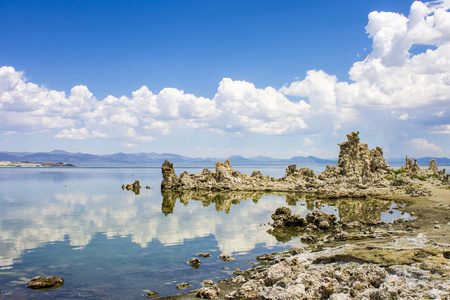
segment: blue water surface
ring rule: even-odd
[[[299,197],[290,197],[280,194],[246,193],[225,195],[169,194],[163,196],[160,190],[161,168],[0,168],[0,291],[0,298],[29,299],[132,299],[145,298],[146,291],[155,290],[162,296],[180,293],[175,286],[179,283],[187,282],[193,285],[190,289],[199,288],[202,281],[207,279],[218,280],[230,277],[235,268],[247,268],[257,255],[279,251],[302,245],[298,237],[282,243],[268,233],[270,216],[278,206],[289,206],[294,213],[305,215],[309,210],[320,209],[339,215],[338,207],[331,203],[316,205]],[[62,276],[65,280],[64,287],[46,291],[34,291],[25,286],[33,276]],[[265,175],[281,178],[284,174],[284,168],[274,167],[257,167]],[[142,187],[150,185],[151,189],[142,188],[138,194],[121,189],[122,184],[132,183],[139,179]],[[200,258],[201,266],[195,270],[186,262],[201,252],[211,252],[211,258]],[[225,263],[217,257],[224,252],[231,254],[236,260]],[[253,167],[238,169],[244,173],[252,174]],[[201,168],[189,168],[188,173],[200,172]]]

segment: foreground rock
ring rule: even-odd
[[[441,174],[443,181],[445,176],[443,172],[439,172],[435,163],[430,161],[430,168],[425,171],[420,171],[420,168],[407,160],[406,167],[401,172],[395,173],[385,160],[382,149],[378,147],[370,150],[366,143],[360,142],[358,131],[347,135],[347,141],[339,144],[340,150],[338,164],[335,166],[327,165],[325,171],[318,175],[308,168],[297,169],[296,165],[288,166],[284,177],[276,179],[268,176],[263,176],[260,171],[255,171],[250,175],[241,173],[232,168],[229,161],[217,162],[215,172],[205,168],[201,173],[196,174],[182,173],[179,178],[175,172],[173,165],[166,160],[162,166],[163,179],[161,185],[161,190],[205,190],[222,191],[226,190],[235,191],[268,191],[313,193],[323,198],[333,198],[350,197],[354,198],[395,193],[404,193],[405,186],[410,184],[416,178],[422,179],[422,175],[431,176]]]
[[[64,278],[54,277],[56,276],[48,277],[44,278],[40,276],[37,276],[33,278],[28,282],[27,287],[33,289],[47,289],[56,288],[60,287],[64,285]]]
[[[205,287],[198,290],[196,294],[196,297],[204,299],[212,299],[218,296],[220,292],[220,290],[217,285],[215,285],[211,287]]]
[[[248,281],[239,289],[226,295],[224,299],[387,299],[448,299],[450,292],[450,264],[438,258],[438,251],[429,251],[417,249],[408,249],[412,259],[399,261],[393,256],[407,254],[405,253],[392,255],[390,260],[387,260],[385,264],[377,264],[371,248],[352,246],[343,246],[316,252],[305,252],[288,258],[265,269],[255,269],[247,272]],[[387,255],[391,251],[396,249],[382,248],[376,250]]]

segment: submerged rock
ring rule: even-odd
[[[205,280],[202,282],[200,283],[205,286],[211,286],[209,287],[214,286],[217,284],[213,281],[211,280],[210,280]]]
[[[304,243],[314,243],[318,241],[319,239],[316,235],[312,235],[313,234],[309,235],[306,235],[301,237],[301,241]]]
[[[304,227],[308,226],[309,228],[318,229],[328,229],[336,224],[337,217],[333,214],[320,211],[314,211],[307,214],[305,219],[296,214],[292,215],[291,210],[286,207],[281,207],[276,209],[276,211],[270,216],[275,221],[271,224],[274,228],[279,227]]]
[[[196,269],[200,266],[201,262],[199,259],[194,257],[195,258],[191,258],[188,262],[194,269]]]
[[[192,286],[191,284],[187,283],[180,283],[182,284],[177,284],[177,289],[179,290],[187,288]]]
[[[160,296],[160,294],[158,292],[154,291],[149,291],[151,292],[147,292],[146,297],[148,298],[152,298]]]
[[[135,182],[131,184],[123,185],[122,184],[122,189],[125,190],[132,191],[137,195],[141,194],[140,193],[141,185],[140,187],[140,182],[139,180],[135,180]]]
[[[230,255],[226,253],[223,253],[219,255],[219,258],[222,260],[226,262],[228,261],[235,260],[235,259],[230,256]]]
[[[337,218],[334,214],[328,213],[321,211],[315,211],[308,213],[306,216],[306,220],[308,224],[313,224],[317,226],[318,228],[323,229],[328,229],[332,226],[334,226],[337,219]]]
[[[41,276],[37,276],[33,278],[28,282],[27,287],[33,289],[39,289],[56,288],[60,287],[64,285],[64,278],[61,278],[53,276],[49,277],[43,278]]]
[[[201,257],[205,258],[210,257],[210,253],[198,253],[198,256]]]

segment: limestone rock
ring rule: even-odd
[[[228,261],[235,260],[235,259],[230,256],[230,255],[226,253],[223,253],[219,255],[219,258],[222,260],[226,262]]]
[[[383,156],[382,148],[378,147],[375,149],[369,150],[366,143],[361,143],[359,137],[359,132],[353,132],[347,135],[348,140],[340,144],[339,143],[340,151],[338,158],[338,163],[336,167],[327,166],[326,170],[321,174],[321,178],[343,177],[352,180],[358,181],[361,179],[365,182],[371,182],[381,180],[386,175],[392,174],[391,168]]]
[[[165,161],[162,166],[162,171],[163,179],[161,185],[161,189],[163,189],[167,188],[172,189],[178,187],[179,185],[180,180],[176,174],[174,169],[173,164],[166,160]]]
[[[397,253],[392,254],[392,263],[386,264],[379,264],[378,259],[380,254],[390,255],[393,250],[390,246],[385,248],[361,247],[354,245],[344,245],[340,247],[330,248],[315,252],[304,252],[293,257],[289,257],[282,261],[271,266],[266,270],[253,269],[252,278],[239,289],[226,295],[224,299],[285,299],[332,299],[336,300],[357,299],[447,299],[450,292],[450,286],[448,282],[450,265],[447,261],[419,263],[417,258],[425,259],[424,254],[431,250],[409,249],[397,249]],[[417,252],[411,260],[400,260],[409,252]],[[436,255],[430,252],[429,256]]]
[[[148,293],[147,291],[146,297],[149,298],[159,297],[160,295],[158,292],[154,291],[149,291]]]
[[[199,259],[194,257],[195,258],[191,258],[188,262],[188,264],[189,264],[195,269],[196,269],[200,266],[201,262]]]
[[[175,172],[173,165],[166,160],[162,166],[163,179],[161,185],[162,192],[171,191],[215,191],[292,192],[313,193],[322,198],[364,198],[395,193],[401,194],[406,186],[411,182],[412,173],[421,180],[424,173],[426,176],[439,175],[443,183],[450,182],[450,178],[444,175],[444,171],[439,172],[434,161],[430,162],[430,169],[420,169],[416,162],[406,157],[405,165],[400,174],[394,173],[384,157],[382,148],[369,149],[366,143],[360,142],[359,132],[353,132],[347,135],[347,141],[339,144],[340,149],[337,166],[328,165],[321,174],[315,175],[313,171],[307,168],[299,168],[295,165],[287,166],[285,175],[281,178],[274,178],[267,176],[256,170],[250,175],[241,173],[231,167],[229,160],[216,163],[214,171],[205,168],[201,173],[191,174],[184,172],[178,177]]]
[[[187,283],[179,283],[181,284],[177,284],[177,289],[179,290],[187,288],[192,286],[191,284]]]
[[[41,276],[37,276],[33,278],[28,282],[27,287],[33,289],[43,289],[60,287],[64,285],[64,278],[61,278],[53,276],[49,277],[43,278]]]
[[[433,159],[429,161],[429,169],[433,174],[434,175],[438,174],[438,169],[435,159]]]
[[[202,285],[212,287],[210,286],[215,286],[216,284],[214,281],[210,280],[203,280],[205,281],[201,282]]]
[[[295,214],[293,215],[290,209],[286,207],[279,207],[281,208],[277,208],[275,212],[271,215],[271,217],[274,221],[272,225],[275,227],[295,227],[299,226],[301,227],[306,226],[306,222],[305,219]]]
[[[321,211],[315,211],[308,213],[306,216],[306,220],[309,224],[313,224],[317,226],[321,229],[327,229],[331,227],[333,224],[334,226],[337,219],[337,218],[334,214],[328,213]]]
[[[132,191],[137,195],[139,195],[141,187],[140,185],[140,181],[139,180],[135,180],[135,182],[131,184],[123,185],[122,184],[122,189],[125,190],[125,189],[129,191],[131,190]]]
[[[245,276],[239,275],[231,279],[231,282],[234,283],[242,283],[246,282],[245,278],[243,277]]]
[[[219,289],[216,284],[215,286],[209,287],[205,287],[198,290],[196,294],[196,297],[204,299],[212,299],[218,296],[220,292],[220,289]]]

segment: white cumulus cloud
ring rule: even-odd
[[[442,148],[433,143],[427,141],[426,139],[422,138],[417,138],[419,139],[414,139],[409,142],[412,147],[411,151],[418,154],[415,155],[420,156],[428,154],[437,155],[438,155],[442,153]]]
[[[132,92],[130,96],[97,98],[83,85],[73,87],[68,95],[63,91],[51,90],[27,80],[22,72],[10,67],[0,67],[0,134],[45,132],[58,138],[77,139],[100,138],[119,139],[123,142],[133,144],[151,141],[160,136],[179,133],[185,130],[203,130],[222,134],[243,135],[276,135],[320,133],[333,136],[342,131],[357,130],[362,127],[383,131],[387,138],[394,140],[409,130],[420,127],[423,132],[446,134],[449,121],[444,115],[450,104],[450,1],[419,2],[412,3],[408,17],[394,12],[370,12],[366,32],[373,41],[372,50],[363,60],[356,61],[349,70],[350,82],[338,81],[337,77],[322,70],[310,70],[304,79],[298,79],[278,89],[270,86],[258,87],[250,82],[224,78],[219,82],[216,95],[211,99],[188,93],[175,88],[165,88],[157,93],[144,86]],[[421,45],[428,49],[421,53],[412,54],[411,48]],[[393,132],[392,127],[402,127],[403,133]],[[431,151],[437,151],[432,147],[427,147]],[[299,97],[295,101],[289,97]]]

